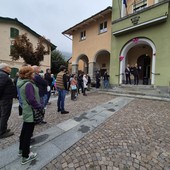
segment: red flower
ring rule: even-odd
[[[121,62],[124,58],[124,56],[119,56],[119,59]]]
[[[134,38],[133,41],[135,44],[138,43],[139,39],[138,38]]]

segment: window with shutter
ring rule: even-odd
[[[15,37],[19,36],[19,30],[15,28],[11,27],[10,30],[10,37],[13,38],[17,38]]]

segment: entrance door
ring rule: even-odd
[[[141,56],[137,59],[137,63],[140,68],[141,66],[141,70],[139,74],[139,80],[140,84],[150,84],[150,61],[151,63],[150,59],[151,60],[149,56],[145,54]]]

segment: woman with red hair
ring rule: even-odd
[[[40,100],[38,88],[33,81],[34,73],[34,69],[30,66],[23,66],[19,71],[19,78],[17,82],[17,87],[19,88],[20,96],[22,101],[22,105],[23,113],[22,111],[23,117],[23,124],[20,137],[19,154],[21,155],[22,153],[22,160],[21,164],[25,164],[35,159],[37,155],[37,153],[30,152],[30,143],[31,139],[34,129],[35,124],[34,121],[34,115],[33,110],[36,109],[43,109],[43,107],[40,103]]]

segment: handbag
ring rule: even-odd
[[[34,123],[37,124],[41,122],[42,122],[44,115],[44,110],[42,109],[32,109],[33,111]]]
[[[77,88],[77,86],[75,85],[71,85],[71,90],[76,90]]]

